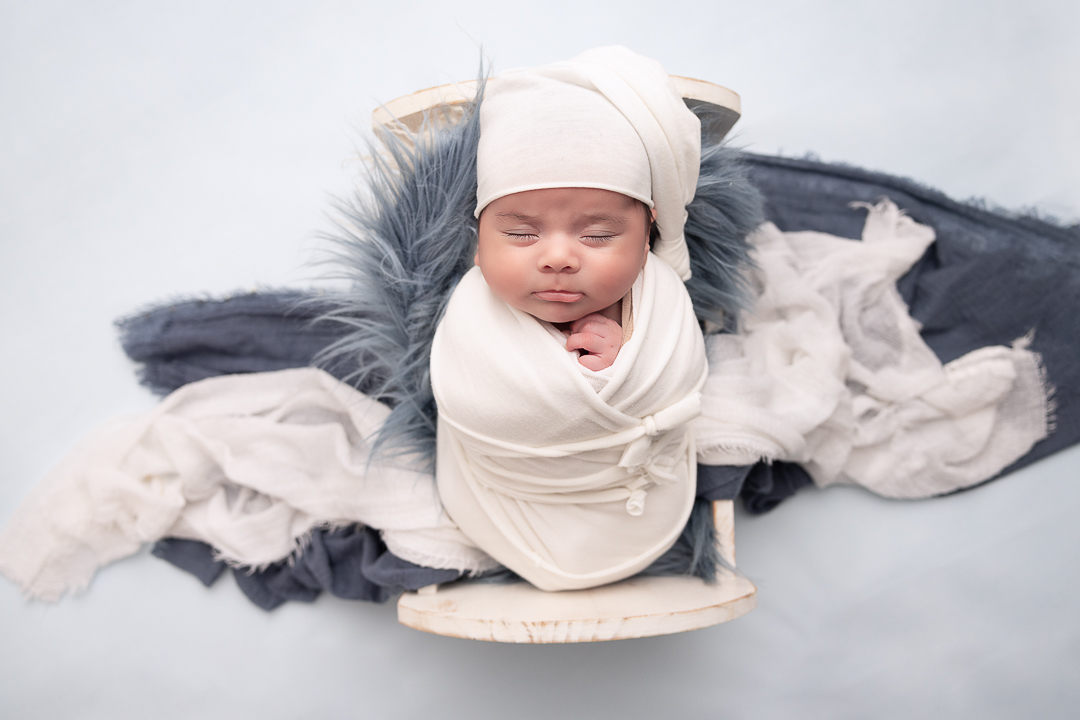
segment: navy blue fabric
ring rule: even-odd
[[[458,571],[426,568],[401,559],[389,552],[374,529],[354,525],[333,530],[315,529],[303,553],[291,562],[280,562],[260,570],[233,568],[235,580],[247,597],[262,609],[271,610],[288,601],[312,602],[325,590],[340,598],[384,602],[404,590],[413,590],[432,584],[449,582],[462,576]],[[196,576],[207,586],[213,584],[227,567],[225,563],[215,560],[211,546],[196,541],[167,538],[155,544],[153,554]]]
[[[263,372],[311,365],[316,355],[342,335],[340,327],[313,321],[330,309],[317,293],[284,290],[241,294],[223,299],[186,299],[151,307],[117,321],[122,346],[128,357],[140,364],[140,382],[158,394],[165,395],[188,383],[224,374]],[[334,368],[339,377],[349,374],[353,367]]]
[[[165,560],[197,577],[207,588],[217,581],[226,568],[225,564],[214,559],[212,547],[205,543],[197,541],[177,538],[166,538],[157,542],[152,549],[152,555]]]
[[[813,484],[812,478],[800,465],[781,461],[771,463],[761,462],[746,466],[711,466],[698,464],[698,496],[710,500],[721,500],[741,497],[745,509],[752,514],[761,514],[767,512],[802,488]]]
[[[697,475],[697,496],[710,500],[726,500],[738,497],[744,483],[754,466],[714,466],[699,464]]]
[[[777,505],[800,489],[813,484],[812,478],[799,464],[775,461],[771,463],[760,462],[754,465],[747,477],[740,494],[745,509],[752,514],[761,514],[774,509]]]
[[[963,203],[903,178],[811,160],[745,155],[752,182],[764,193],[766,217],[784,231],[814,230],[854,239],[860,238],[866,212],[848,206],[853,201],[875,202],[886,196],[918,222],[934,227],[938,240],[897,285],[914,318],[922,324],[922,336],[944,363],[982,346],[1008,343],[1034,330],[1033,349],[1042,354],[1049,381],[1056,387],[1056,431],[1000,474],[1004,475],[1080,440],[1080,226],[1063,227],[1031,217],[1018,217]],[[224,373],[253,372],[309,365],[324,348],[341,336],[342,326],[311,324],[329,305],[316,293],[285,291],[238,295],[225,301],[187,300],[154,307],[118,322],[124,350],[141,365],[141,380],[157,393],[165,394],[189,382]],[[305,553],[292,571],[278,567],[236,577],[247,594],[263,607],[273,607],[285,599],[311,599],[321,589],[374,599],[380,594],[363,583],[372,582],[379,587],[407,587],[396,579],[415,573],[411,586],[431,584],[420,569],[382,551],[365,564],[366,541],[343,541],[338,559],[323,560],[322,549]],[[738,492],[748,512],[766,512],[812,481],[799,465],[778,462],[737,468],[699,467],[699,494],[706,499],[728,499]],[[154,551],[203,578],[213,574],[200,564],[210,553],[175,545],[163,550],[161,544]],[[367,576],[334,589],[339,577],[357,576],[354,561]],[[354,368],[339,366],[325,369],[344,380]],[[350,568],[349,573],[327,573],[326,567]]]

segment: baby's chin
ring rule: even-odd
[[[570,303],[546,302],[544,303],[528,303],[524,306],[514,305],[517,309],[530,315],[536,319],[550,323],[564,329],[571,324],[589,315],[598,314],[612,317],[607,306],[596,307],[597,303],[590,303],[584,304]],[[613,319],[618,323],[618,311]]]
[[[568,324],[597,311],[590,306],[582,307],[574,303],[544,302],[532,302],[519,305],[514,305],[517,309],[528,314],[537,319],[556,325]]]
[[[537,319],[556,325],[567,325],[594,313],[607,314],[609,310],[615,309],[615,318],[618,323],[618,304],[622,295],[610,301],[608,297],[584,294],[577,300],[569,301],[546,300],[535,295],[506,297],[496,294],[508,305]]]
[[[567,309],[562,311],[539,312],[535,312],[528,310],[523,310],[537,319],[556,325],[570,324],[595,311],[584,311]]]

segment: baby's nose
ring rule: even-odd
[[[553,239],[545,245],[544,251],[540,257],[541,270],[545,272],[576,272],[580,267],[580,259],[574,250],[573,243],[560,240]]]

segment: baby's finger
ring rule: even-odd
[[[619,327],[617,323],[597,313],[592,313],[576,320],[571,326],[571,334],[575,333],[587,331],[593,332],[602,335],[613,331]]]
[[[604,351],[610,344],[604,337],[591,332],[577,332],[570,335],[567,341],[566,350],[585,350],[592,354],[598,354]]]
[[[584,355],[579,358],[579,363],[590,370],[599,371],[609,367],[612,363],[602,356],[600,355]]]

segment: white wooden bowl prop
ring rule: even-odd
[[[756,588],[748,579],[722,568],[717,583],[711,585],[696,577],[636,577],[606,586],[580,591],[544,592],[525,582],[502,584],[463,581],[404,593],[398,601],[398,620],[406,626],[436,634],[469,639],[519,643],[562,643],[625,639],[690,631],[729,621],[756,608]],[[476,96],[477,80],[425,89],[387,103],[373,111],[373,126],[378,137],[389,131],[406,143],[423,128],[425,119],[433,125],[454,124],[462,118],[465,105]],[[671,76],[687,106],[699,112],[705,137],[712,142],[722,140],[741,115],[740,96],[725,87],[690,78]],[[734,568],[733,500],[713,502],[714,523],[721,557]]]
[[[602,587],[578,591],[544,592],[525,582],[498,584],[464,581],[404,593],[398,601],[398,619],[403,625],[436,634],[469,639],[518,643],[564,643],[625,639],[683,632],[720,624],[748,613],[756,607],[756,588],[748,579],[723,568],[715,585],[696,577],[635,577]],[[714,501],[712,506],[720,555],[734,568],[733,500]]]

